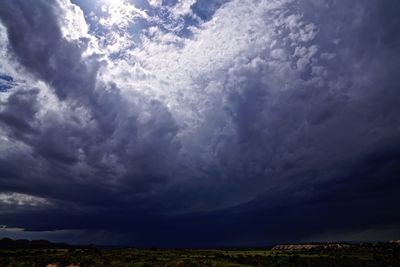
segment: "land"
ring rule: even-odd
[[[294,267],[300,266],[315,267],[365,267],[373,267],[400,266],[400,242],[364,243],[360,244],[350,243],[323,243],[301,244],[288,244],[278,245],[272,248],[242,249],[167,249],[113,248],[90,246],[72,246],[60,243],[55,244],[47,241],[29,241],[23,240],[15,241],[3,238],[0,242],[0,267],[23,267],[28,266],[45,267],[137,267],[158,266],[162,267],[177,266],[197,266],[222,267],[226,266],[235,267],[255,266]]]

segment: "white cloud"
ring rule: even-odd
[[[18,193],[12,192],[14,193],[0,193],[0,205],[4,206],[9,206],[30,207],[39,207],[48,206],[52,203],[48,200],[43,198],[25,194]]]
[[[196,0],[178,0],[178,1],[171,9],[173,15],[177,17],[182,16],[189,15],[193,15],[193,13],[191,9],[191,6],[195,4],[198,1]]]
[[[145,19],[149,19],[149,15],[145,11],[138,8],[132,3],[128,1],[124,0],[114,0],[112,1],[108,1],[102,2],[101,8],[102,14],[99,20],[100,25],[106,27],[110,30],[127,30],[127,26],[128,27],[138,19],[141,18]]]
[[[162,4],[162,0],[148,0],[148,3],[153,6],[156,7],[160,7]]]
[[[127,56],[113,61],[110,68],[105,69],[103,74],[106,79],[117,83],[128,91],[133,90],[139,91],[166,104],[176,116],[189,117],[187,123],[204,119],[204,114],[213,98],[217,96],[221,99],[224,90],[223,83],[218,83],[220,88],[206,85],[213,81],[227,78],[225,74],[234,66],[245,65],[258,57],[264,66],[268,65],[276,69],[276,75],[281,75],[287,80],[288,71],[296,72],[289,68],[289,62],[292,52],[287,48],[286,40],[279,34],[281,25],[293,31],[290,42],[307,50],[304,54],[296,54],[299,67],[303,70],[317,51],[313,46],[300,45],[300,42],[310,42],[316,33],[313,27],[301,21],[301,16],[286,15],[288,0],[276,0],[274,1],[233,1],[225,5],[217,11],[211,20],[193,29],[193,38],[180,37],[170,32],[165,33],[156,27],[148,28],[149,37],[142,36],[142,43],[126,52]],[[180,1],[177,5],[183,5]]]
[[[149,98],[156,99],[166,105],[180,126],[178,135],[182,145],[181,153],[193,171],[200,167],[192,165],[197,164],[202,166],[219,164],[218,159],[221,148],[221,139],[236,139],[236,129],[230,112],[236,108],[231,95],[244,96],[249,85],[258,81],[260,87],[275,94],[288,90],[293,90],[299,86],[301,73],[313,65],[320,51],[313,43],[318,31],[314,24],[308,22],[301,16],[291,14],[287,6],[294,1],[288,0],[262,1],[241,1],[228,2],[217,10],[210,20],[192,28],[193,36],[186,38],[170,32],[166,32],[157,27],[148,28],[147,35],[141,35],[141,44],[127,51],[125,56],[111,61],[109,66],[102,70],[102,78],[108,81],[117,83],[128,100],[132,92],[139,92]],[[323,69],[315,70],[312,75],[323,74]],[[248,200],[249,196],[244,194],[243,201]],[[230,199],[230,203],[242,201]]]
[[[57,2],[59,6],[59,10],[63,11],[62,14],[59,14],[60,26],[63,35],[65,39],[76,41],[83,37],[88,37],[88,27],[85,20],[83,12],[78,6],[74,5],[68,0],[61,0]]]

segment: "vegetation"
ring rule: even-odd
[[[48,248],[0,248],[0,267],[31,267],[52,266],[63,267],[67,266],[92,267],[137,267],[158,266],[162,267],[175,266],[205,266],[214,267],[222,266],[238,267],[250,266],[293,267],[297,266],[318,267],[364,267],[400,266],[400,245],[393,243],[380,243],[368,244],[348,245],[344,247],[336,248],[329,246],[320,246],[309,249],[251,249],[243,250],[231,249],[227,250],[221,249],[198,250],[166,249],[142,249],[128,248],[110,249],[90,247]]]

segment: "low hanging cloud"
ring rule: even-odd
[[[50,204],[48,201],[42,198],[16,193],[1,193],[0,196],[0,202],[2,205],[21,206],[29,206],[33,207],[40,206],[45,206]]]
[[[266,244],[281,241],[300,240],[330,232],[359,237],[358,232],[371,232],[374,237],[386,226],[398,230],[400,215],[394,207],[398,200],[399,126],[399,82],[395,75],[400,66],[397,10],[400,6],[389,0],[372,3],[362,1],[340,2],[311,0],[231,1],[195,1],[166,4],[156,1],[137,3],[133,1],[98,2],[90,8],[79,1],[60,0],[44,1],[5,0],[0,5],[0,48],[0,190],[7,201],[23,199],[52,204],[25,214],[20,210],[0,215],[0,224],[36,231],[65,230],[104,232],[117,243],[149,245],[199,245]],[[80,234],[77,240],[84,243],[85,237]],[[236,236],[229,235],[239,225]],[[295,227],[289,221],[298,221]]]

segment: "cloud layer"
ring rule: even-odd
[[[363,1],[340,2],[319,0],[221,1],[100,1],[90,5],[84,1],[55,0],[7,1],[0,5],[0,224],[32,231],[69,231],[75,242],[114,242],[118,244],[155,245],[163,246],[259,245],[277,242],[329,238],[385,239],[390,228],[394,239],[399,233],[400,214],[396,206],[399,200],[400,122],[400,83],[396,75],[400,65],[400,24],[397,17],[400,5],[391,0],[367,3]]]

